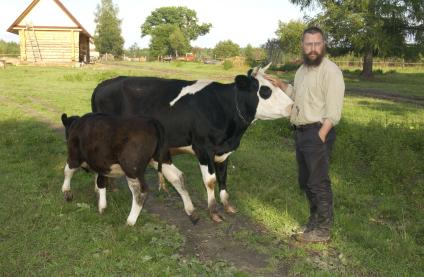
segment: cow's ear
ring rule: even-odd
[[[247,76],[251,76],[251,75],[253,71],[253,69],[249,69],[247,73]]]
[[[237,75],[235,78],[235,83],[238,89],[241,90],[248,90],[249,86],[251,81],[250,80],[247,76],[243,75]]]

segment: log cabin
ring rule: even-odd
[[[39,64],[64,63],[73,62],[90,62],[90,44],[94,39],[87,31],[59,0],[33,0],[30,4],[6,31],[19,35],[20,43],[20,58],[21,62],[25,62]]]

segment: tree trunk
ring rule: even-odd
[[[373,76],[373,51],[371,50],[367,50],[364,55],[363,60],[363,69],[361,73],[361,76],[365,78],[372,78]]]

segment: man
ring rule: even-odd
[[[327,242],[330,238],[330,230],[333,220],[333,199],[329,171],[329,160],[333,144],[336,138],[334,127],[340,120],[345,87],[342,73],[338,66],[325,57],[326,47],[323,31],[317,27],[311,27],[304,30],[302,38],[303,65],[297,70],[293,86],[273,77],[267,76],[267,79],[287,93],[294,101],[293,107],[290,119],[295,128],[296,155],[298,166],[298,180],[300,187],[306,194],[310,210],[310,216],[308,221],[294,237],[300,242]]]

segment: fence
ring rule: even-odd
[[[373,67],[376,68],[420,68],[424,69],[424,63],[414,63],[404,62],[384,61],[374,61],[373,63]],[[340,66],[341,68],[352,67],[362,68],[363,64],[363,61],[349,61],[333,60],[336,64]]]

